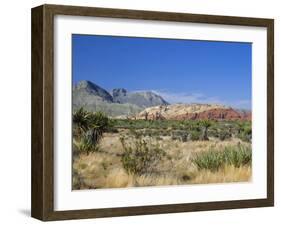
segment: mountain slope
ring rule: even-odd
[[[129,93],[124,89],[113,89],[113,96],[107,91],[101,87],[89,81],[81,81],[73,87],[73,94],[72,98],[73,104],[73,110],[83,107],[90,111],[102,111],[110,116],[116,117],[117,116],[125,116],[134,115],[138,113],[144,109],[149,106],[162,105],[167,103],[163,98],[158,95],[151,92],[143,92]]]
[[[73,97],[72,95],[73,109],[74,111],[79,108],[82,107],[90,111],[101,111],[111,116],[130,115],[135,114],[141,111],[142,109],[135,105],[131,104],[117,104],[113,102],[113,98],[109,92],[97,85],[89,81],[81,81],[73,87]]]
[[[83,98],[91,97],[96,96],[96,99],[103,101],[109,102],[113,102],[113,99],[109,92],[97,85],[89,81],[82,80],[84,81],[81,81],[76,85],[73,87],[73,97],[77,100],[83,101]],[[86,99],[85,101],[87,101]]]
[[[112,93],[113,99],[114,102],[119,103],[128,103],[136,105],[142,108],[143,108],[160,105],[168,105],[169,103],[165,101],[162,97],[150,91],[134,92],[129,93],[128,91],[122,88],[117,88],[119,89],[113,89]]]

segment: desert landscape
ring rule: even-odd
[[[252,143],[251,111],[238,109],[219,104],[205,103],[170,103],[158,94],[151,91],[128,92],[125,88],[118,88],[108,91],[90,81],[79,81],[73,88],[73,169],[72,186],[73,190],[86,189],[115,188],[195,184],[238,182],[251,181]]]

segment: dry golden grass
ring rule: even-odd
[[[107,188],[117,188],[126,187],[130,187],[134,186],[134,179],[132,175],[128,175],[126,171],[122,168],[119,168],[111,170],[106,178],[104,187]]]
[[[171,185],[175,185],[182,184],[182,181],[178,178],[173,175],[153,175],[150,174],[146,175],[136,176],[135,181],[135,186],[156,186]]]
[[[222,168],[217,171],[218,172],[213,172],[206,170],[199,171],[196,175],[196,177],[190,181],[190,183],[195,184],[218,183],[239,182],[245,182],[250,180],[251,178],[251,173],[252,171],[250,166],[245,166],[237,168],[234,168],[236,167],[229,165],[227,165]]]
[[[199,170],[193,165],[191,160],[194,155],[202,152],[207,151],[211,148],[222,149],[227,146],[232,145],[238,145],[238,143],[245,145],[251,145],[242,142],[238,139],[234,139],[226,141],[208,140],[210,141],[196,141],[182,142],[177,140],[173,140],[169,137],[162,137],[160,144],[161,149],[165,150],[168,157],[161,159],[153,173],[140,175],[129,175],[124,169],[121,160],[121,156],[123,152],[121,143],[119,139],[120,135],[127,133],[125,130],[120,133],[111,134],[107,133],[101,141],[100,146],[101,151],[93,153],[74,156],[73,163],[73,189],[106,188],[134,187],[141,186],[158,186],[169,185],[192,184],[219,183],[249,181],[251,178],[251,166],[245,166],[238,168],[231,166],[225,166],[216,172],[212,172],[207,170]],[[155,142],[154,138],[146,138]]]

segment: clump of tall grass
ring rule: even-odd
[[[99,142],[102,137],[102,133],[100,131],[91,129],[93,130],[89,130],[81,135],[80,139],[75,139],[74,138],[73,143],[79,151],[79,152],[88,154],[91,152],[95,152],[99,150]]]
[[[222,150],[211,149],[211,150],[196,155],[192,160],[192,162],[196,165],[199,170],[209,170],[213,172],[226,165],[231,165],[238,168],[244,165],[250,165],[252,160],[252,152],[251,147],[245,146],[238,144],[240,145],[234,146],[230,146],[226,147]]]

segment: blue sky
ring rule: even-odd
[[[76,83],[81,80],[89,80],[109,91],[115,88],[124,88],[130,91],[139,91],[148,90],[153,91],[159,94],[170,103],[216,103],[228,105],[237,108],[251,109],[251,99],[252,49],[251,43],[223,42],[146,38],[139,38],[89,35],[74,35],[72,37],[73,78],[73,82]]]

